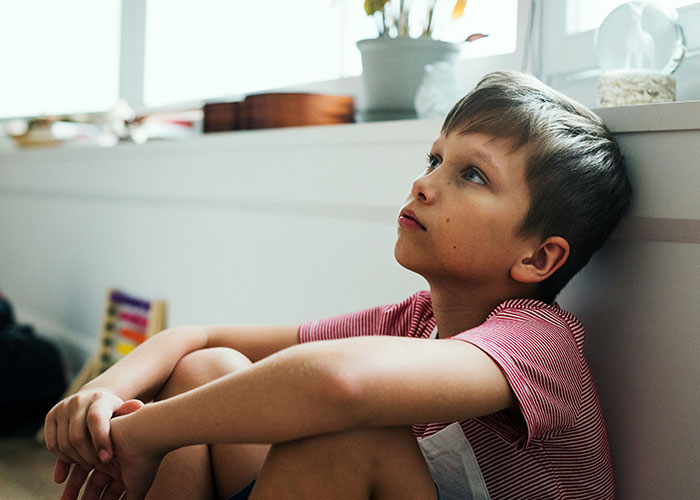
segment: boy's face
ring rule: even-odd
[[[499,285],[507,286],[512,283],[509,272],[511,267],[527,253],[534,243],[533,238],[525,239],[518,233],[530,205],[530,196],[525,176],[526,156],[524,150],[512,150],[508,141],[479,133],[461,134],[454,132],[439,137],[431,148],[425,173],[415,180],[399,217],[398,237],[395,248],[395,257],[400,264],[422,275],[433,285],[445,280],[478,289],[503,291]]]

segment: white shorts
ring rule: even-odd
[[[486,486],[477,461],[471,446],[458,423],[453,423],[432,436],[418,440],[418,443],[443,500],[490,500]]]

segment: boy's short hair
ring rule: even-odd
[[[563,266],[538,286],[538,298],[546,302],[552,302],[561,289],[589,260],[592,254],[600,248],[629,207],[631,192],[624,158],[611,133],[597,116],[580,104],[547,86],[533,76],[514,72],[494,72],[483,77],[476,87],[453,107],[443,123],[442,132],[446,134],[479,132],[510,140],[515,149],[524,148],[527,153],[526,177],[532,201],[521,227],[521,234],[527,236],[538,235],[544,240],[550,236],[562,236],[570,244],[570,255]]]

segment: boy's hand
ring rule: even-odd
[[[157,471],[160,460],[156,460],[152,475],[148,481],[135,479],[134,476],[145,470],[151,470],[152,468],[142,466],[144,461],[134,457],[125,451],[118,456],[114,456],[110,462],[91,465],[76,463],[71,471],[71,465],[58,459],[54,472],[54,480],[58,483],[62,483],[68,479],[60,500],[76,500],[84,484],[83,500],[118,500],[126,489],[125,483],[130,485],[129,492],[125,498],[127,500],[143,498],[149,489]],[[114,412],[114,418],[138,411],[144,404],[137,400],[129,400]],[[124,481],[124,473],[121,465],[124,461],[129,464],[126,476],[128,480]],[[119,450],[127,450],[128,446],[120,439]],[[146,488],[139,488],[131,485],[148,482]]]
[[[153,452],[145,443],[136,442],[134,428],[139,423],[134,423],[134,418],[128,416],[112,419],[111,432],[115,455],[112,462],[119,472],[119,478],[115,481],[122,484],[126,493],[124,500],[140,500],[144,499],[152,485],[164,456],[164,453]]]
[[[113,452],[110,436],[110,420],[115,413],[124,403],[121,399],[111,392],[104,390],[83,390],[63,400],[54,406],[45,419],[45,437],[47,448],[61,461],[65,464],[76,463],[86,465],[107,462],[111,459]]]

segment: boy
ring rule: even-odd
[[[128,499],[177,498],[328,499],[509,499],[528,498],[613,499],[612,471],[606,433],[596,393],[583,352],[583,327],[553,302],[558,292],[608,237],[629,205],[630,187],[620,151],[598,117],[529,76],[502,72],[488,75],[450,111],[429,154],[427,171],[414,182],[399,216],[395,257],[401,265],[423,276],[431,287],[397,304],[291,327],[180,327],[161,332],[50,412],[46,421],[46,444],[58,458],[54,479],[67,482],[63,498],[73,499],[86,481],[85,498],[117,499],[125,488]],[[156,401],[148,406],[133,398]]]

